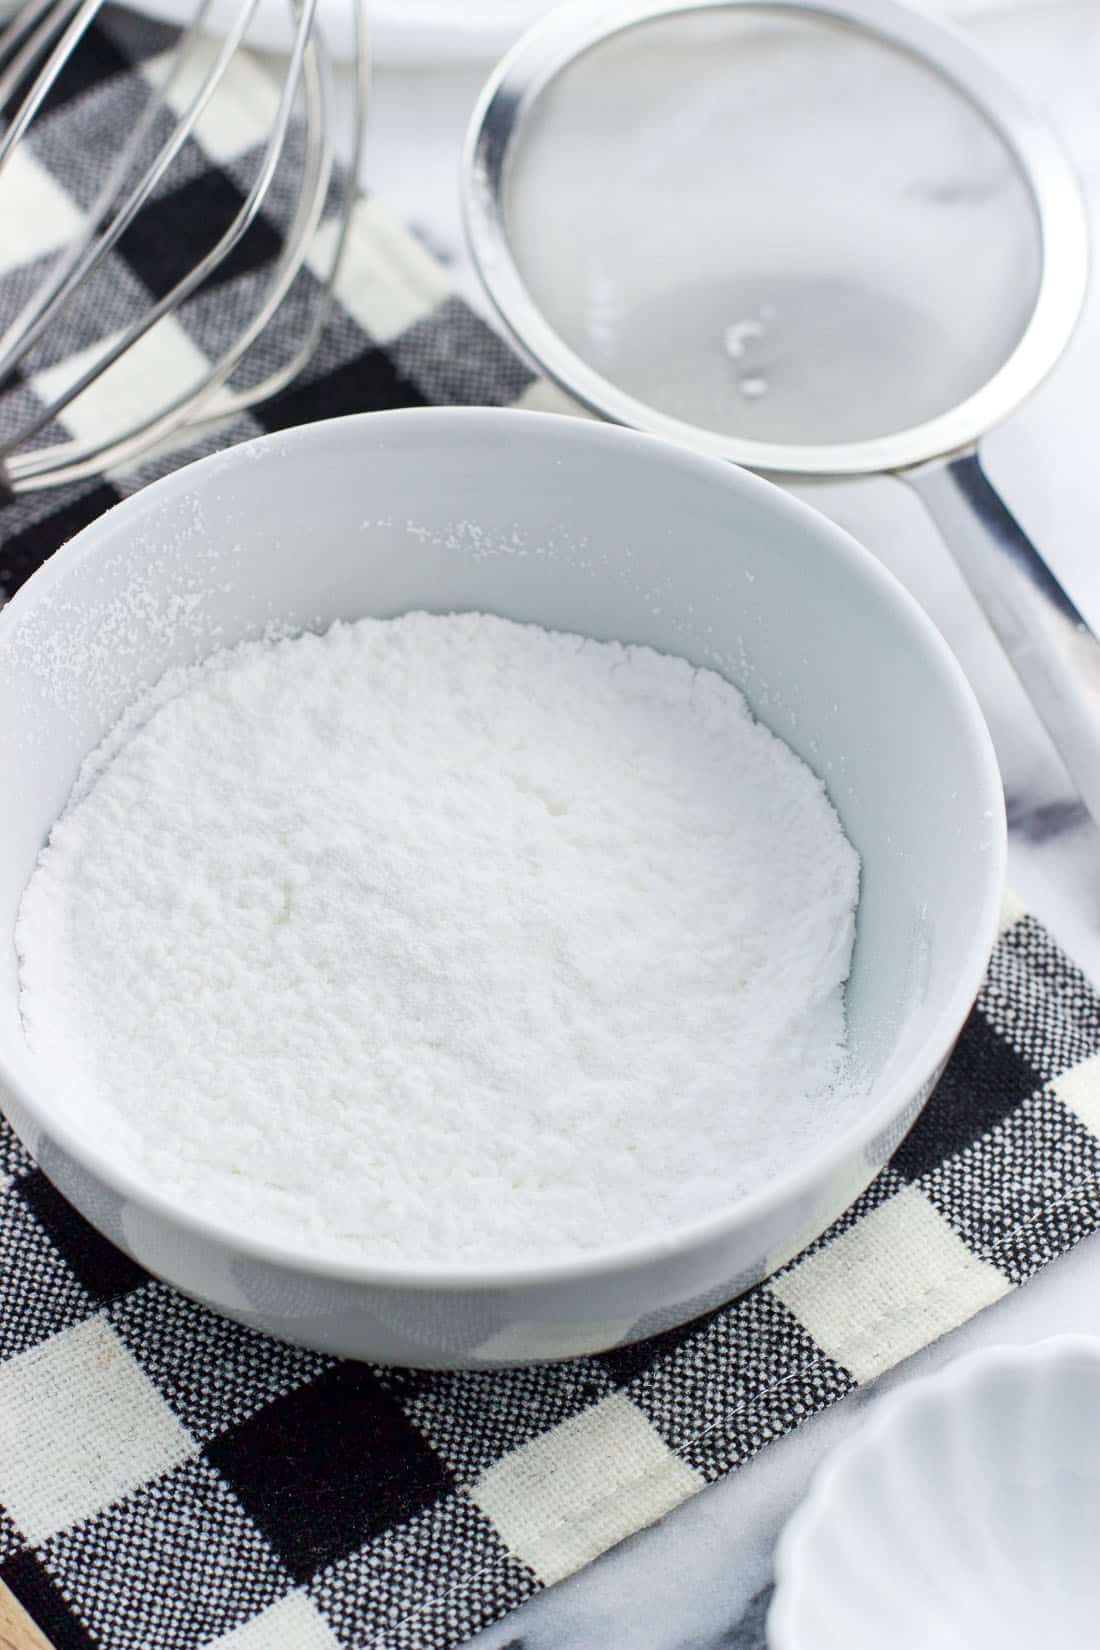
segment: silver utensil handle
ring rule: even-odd
[[[1059,752],[1078,791],[1093,818],[1100,824],[1100,642],[989,480],[976,451],[900,474],[919,494],[945,540]]]

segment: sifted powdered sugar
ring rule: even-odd
[[[59,1080],[75,1120],[176,1201],[242,1228],[325,1254],[383,1259],[501,1261],[609,1247],[700,1216],[765,1183],[815,1131],[843,1093],[844,984],[850,964],[859,864],[819,781],[717,674],[641,647],[595,642],[485,616],[414,614],[234,649],[163,680],[91,758],[25,892],[16,933],[28,1044]]]

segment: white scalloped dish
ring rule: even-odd
[[[1030,1650],[1045,1644],[1061,1650],[1094,1650],[1100,1643],[1100,1339],[1065,1335],[1030,1346],[996,1348],[969,1356],[885,1400],[858,1434],[828,1459],[780,1540],[776,1561],[777,1587],[767,1623],[770,1650]]]

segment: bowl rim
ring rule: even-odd
[[[513,449],[520,440],[560,447],[558,462],[574,444],[629,450],[652,464],[672,465],[758,503],[875,587],[953,697],[986,802],[989,841],[980,914],[966,954],[959,959],[956,986],[923,1043],[868,1110],[830,1137],[826,1149],[793,1165],[783,1176],[703,1218],[614,1247],[515,1263],[392,1262],[307,1252],[188,1209],[116,1163],[63,1117],[52,1116],[49,1097],[57,1086],[47,1079],[33,1094],[13,1069],[0,1042],[0,1096],[6,1088],[37,1127],[115,1194],[155,1218],[223,1250],[281,1269],[335,1282],[402,1289],[485,1292],[516,1287],[550,1286],[631,1273],[730,1237],[739,1229],[768,1217],[839,1173],[902,1114],[915,1095],[930,1087],[970,1011],[999,931],[1007,848],[1003,788],[993,744],[973,689],[939,630],[898,578],[855,538],[812,507],[746,469],[653,435],[582,417],[509,408],[421,407],[359,413],[271,432],[189,463],[120,500],[53,553],[0,610],[0,648],[8,626],[20,621],[22,608],[47,596],[76,560],[97,555],[103,534],[137,528],[150,513],[201,485],[224,483],[230,472],[266,456],[283,458],[347,441],[362,461],[366,443],[383,455],[389,436],[415,442],[417,429],[496,440]]]
[[[883,1440],[904,1424],[908,1416],[928,1404],[951,1407],[969,1389],[980,1389],[987,1377],[1005,1371],[1030,1373],[1074,1360],[1084,1360],[1093,1365],[1100,1380],[1100,1336],[1072,1330],[1032,1341],[999,1343],[970,1351],[882,1396],[852,1435],[838,1443],[814,1469],[804,1496],[781,1531],[774,1558],[775,1591],[766,1617],[768,1650],[813,1650],[813,1642],[800,1635],[795,1610],[805,1607],[801,1573],[807,1542],[811,1542],[823,1519],[827,1519],[841,1479],[850,1468],[881,1447]]]

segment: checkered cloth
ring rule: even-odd
[[[504,1373],[429,1373],[360,1366],[292,1348],[220,1319],[151,1278],[77,1216],[0,1123],[0,1575],[60,1650],[351,1650],[445,1650],[670,1509],[811,1415],[1005,1294],[1100,1223],[1100,999],[1032,919],[1010,908],[985,986],[940,1086],[887,1169],[834,1228],[770,1281],[734,1303],[660,1339],[561,1365]],[[307,377],[220,440],[343,411],[439,400],[529,404],[545,392],[492,334],[450,297],[437,265],[373,203],[359,211],[340,305]],[[132,106],[136,80],[154,73],[168,41],[162,31],[115,13],[94,33],[18,164],[28,213],[5,227],[0,312],[7,314],[88,196],[87,158]],[[158,202],[159,231],[121,253],[69,332],[55,331],[24,380],[0,404],[0,425],[46,396],[138,287],[161,290],[180,239],[166,226],[237,201],[262,95],[244,69],[238,98],[183,155],[185,177]],[[123,475],[2,505],[0,568],[10,590],[63,538],[178,455]],[[217,348],[234,305],[257,269],[227,271],[213,300],[173,322],[159,362],[166,374]],[[118,408],[130,382],[70,416],[78,436]]]
[[[440,403],[554,405],[555,397],[467,307],[449,296],[446,274],[420,244],[368,199],[357,207],[336,311],[308,368],[287,390],[198,444],[119,473],[0,501],[0,598],[11,593],[58,545],[128,493],[184,461],[224,445],[318,418],[382,408]],[[16,380],[0,390],[0,439],[10,438],[65,391],[127,323],[168,292],[229,226],[254,178],[275,111],[276,87],[259,65],[240,53],[196,129],[131,228],[27,357]],[[113,8],[90,30],[59,79],[49,102],[5,167],[0,196],[0,331],[17,316],[93,200],[122,133],[132,128],[152,86],[163,84],[176,32]],[[209,282],[33,439],[32,446],[101,439],[189,386],[238,337],[266,286],[268,264],[294,205],[302,161],[301,131],[295,127],[260,218]],[[291,356],[315,307],[333,247],[339,194],[335,189],[307,262],[274,322],[229,381],[234,390],[259,382]],[[174,112],[183,109],[217,45],[213,43],[168,95]],[[162,111],[152,136],[162,140],[174,117]]]
[[[61,1650],[337,1650],[444,1650],[667,1511],[809,1416],[1004,1295],[1100,1223],[1100,999],[1032,919],[1010,911],[982,993],[939,1088],[889,1166],[831,1231],[770,1281],[729,1306],[657,1340],[562,1364],[504,1373],[433,1373],[360,1366],[292,1348],[221,1319],[145,1275],[67,1205],[7,1131],[0,1130],[0,1467],[0,1575]]]

